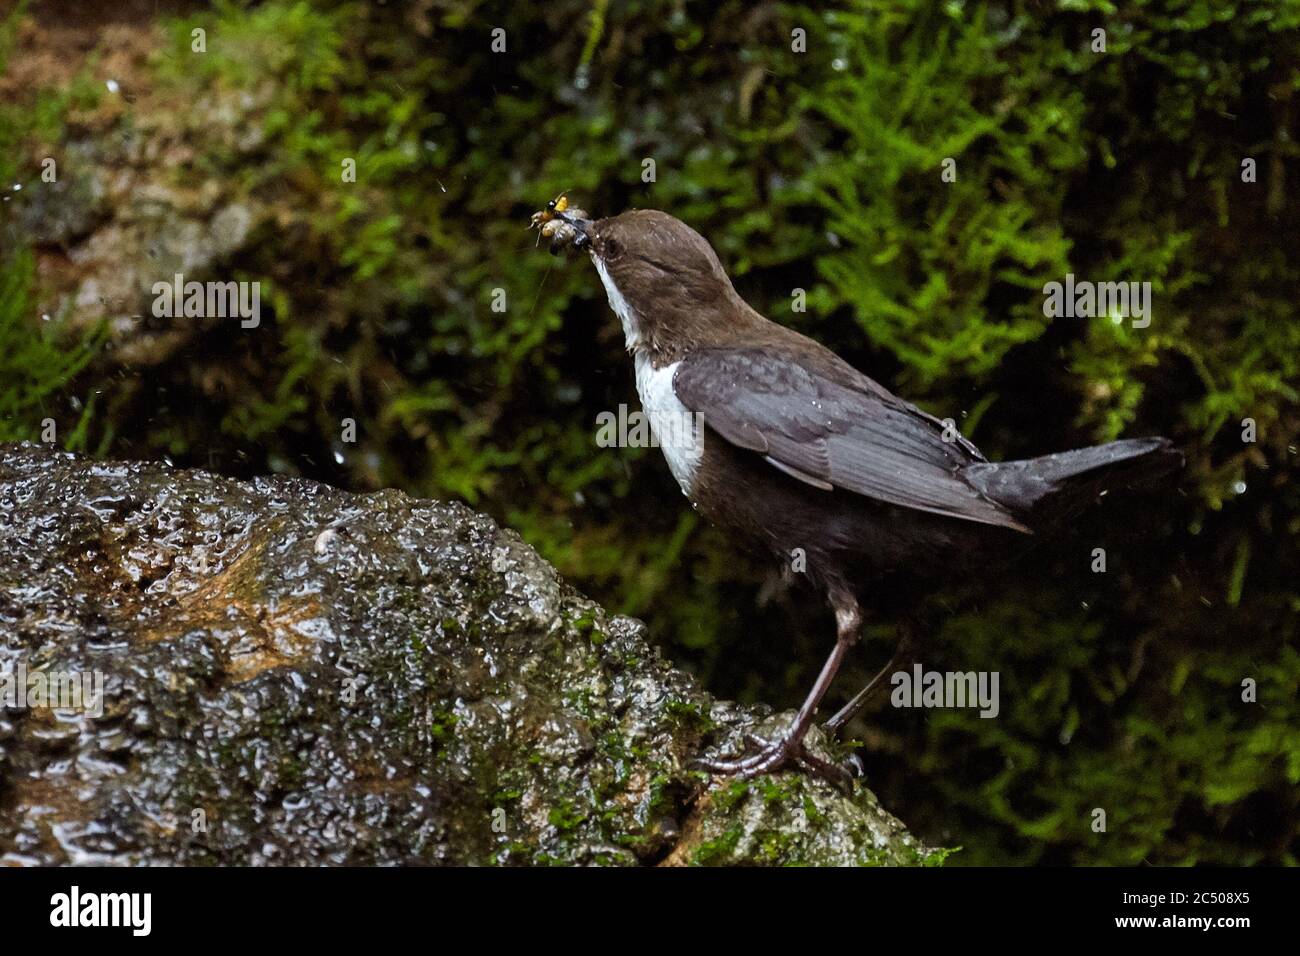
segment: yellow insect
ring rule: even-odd
[[[569,205],[567,194],[562,193],[548,203],[544,209],[533,214],[529,228],[541,226],[556,220],[555,214],[565,212]]]
[[[546,204],[544,209],[533,214],[530,221],[530,228],[539,228],[539,242],[542,237],[551,240],[551,249],[554,254],[568,247],[579,248],[585,240],[585,235],[573,224],[572,219],[587,219],[585,211],[571,206],[566,193],[562,193]]]

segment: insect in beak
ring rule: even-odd
[[[544,209],[533,214],[530,221],[530,228],[538,227],[555,219],[558,214],[563,214],[568,208],[569,204],[566,192],[562,193],[555,198],[548,202]]]
[[[567,194],[562,193],[547,204],[544,209],[533,214],[530,221],[530,228],[539,228],[538,242],[542,236],[551,240],[551,252],[556,254],[565,249],[582,249],[591,241],[587,231],[590,221],[583,210],[570,206]]]

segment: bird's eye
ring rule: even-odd
[[[622,249],[621,245],[617,240],[610,238],[603,243],[603,257],[606,259],[614,259],[618,257],[622,254]]]

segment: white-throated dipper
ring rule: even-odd
[[[637,392],[674,477],[696,510],[745,544],[769,551],[787,565],[795,553],[803,557],[807,575],[828,598],[836,619],[836,644],[792,724],[777,740],[754,740],[757,752],[732,760],[701,762],[714,773],[750,775],[774,770],[792,761],[839,782],[845,771],[809,752],[803,742],[821,701],[862,626],[861,604],[873,588],[895,575],[947,578],[987,562],[1081,509],[1112,486],[1158,476],[1181,464],[1181,456],[1164,437],[1132,439],[1020,461],[991,463],[954,428],[896,396],[818,343],[759,314],[738,295],[709,242],[687,225],[660,210],[636,210],[594,221],[560,197],[533,218],[553,248],[586,250],[595,265],[634,359]],[[884,671],[827,725],[836,731],[857,709]]]

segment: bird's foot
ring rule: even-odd
[[[721,760],[701,759],[696,764],[701,768],[717,775],[734,776],[740,779],[749,779],[762,774],[775,772],[791,764],[795,764],[843,791],[852,792],[853,776],[847,769],[811,753],[803,742],[802,736],[786,733],[773,740],[746,734],[746,745],[755,752],[739,758]]]

